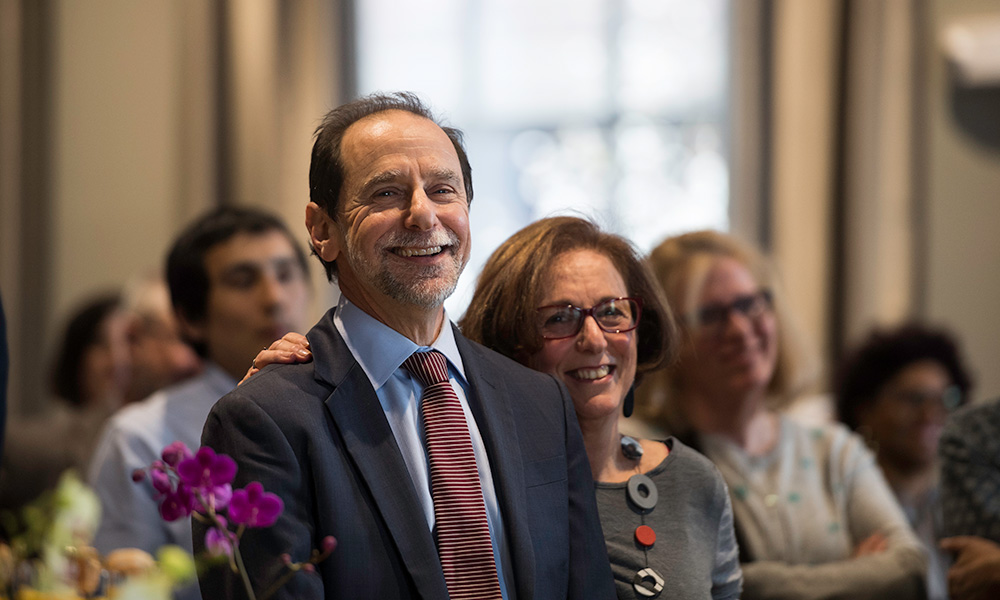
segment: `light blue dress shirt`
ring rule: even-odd
[[[103,432],[90,464],[88,479],[102,505],[102,518],[92,544],[103,554],[124,547],[136,547],[155,555],[158,549],[165,544],[175,544],[191,552],[193,548],[190,516],[168,523],[160,517],[157,494],[148,481],[136,484],[131,477],[134,470],[149,467],[152,462],[159,459],[163,448],[174,441],[181,441],[194,453],[201,446],[201,433],[209,412],[217,400],[235,388],[236,382],[216,365],[209,361],[200,375],[159,391],[144,400],[124,406],[110,418]],[[174,593],[175,600],[200,600],[200,592],[196,582]]]
[[[400,365],[413,353],[432,348],[442,353],[448,359],[449,375],[466,417],[475,455],[484,498],[501,590],[505,599],[510,600],[515,596],[507,591],[505,580],[511,577],[509,553],[505,543],[503,523],[498,504],[489,463],[481,435],[467,401],[468,382],[447,313],[438,337],[429,348],[420,346],[357,307],[342,295],[333,317],[335,326],[374,388],[416,489],[429,528],[433,530],[435,521],[429,474],[429,466],[420,414],[421,383]]]

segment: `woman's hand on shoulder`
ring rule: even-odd
[[[312,360],[312,355],[309,349],[309,343],[304,335],[294,332],[289,332],[266,348],[260,351],[253,360],[251,366],[244,377],[238,385],[243,383],[265,366],[272,364],[281,364],[304,363]]]

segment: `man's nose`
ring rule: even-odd
[[[260,288],[258,293],[262,305],[268,310],[272,310],[279,306],[282,302],[285,294],[284,286],[274,274],[268,274],[261,278]]]
[[[405,226],[409,229],[415,229],[423,231],[431,229],[437,221],[436,212],[436,205],[427,195],[423,189],[417,189],[411,195],[406,217],[405,222]]]

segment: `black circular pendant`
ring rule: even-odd
[[[627,483],[627,498],[643,513],[653,510],[658,500],[658,491],[656,486],[652,479],[643,474],[639,474],[631,476]]]
[[[633,579],[633,587],[635,591],[640,597],[647,598],[655,598],[660,594],[664,587],[664,580],[655,570],[647,567],[637,572]]]

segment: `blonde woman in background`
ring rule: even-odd
[[[924,598],[925,556],[863,440],[838,424],[809,429],[790,420],[781,413],[809,377],[804,353],[796,340],[774,272],[761,254],[726,234],[704,231],[669,238],[653,251],[649,262],[682,324],[680,358],[664,371],[649,375],[637,392],[637,404],[646,419],[700,450],[716,464],[729,486],[744,572],[744,598],[814,598]]]

